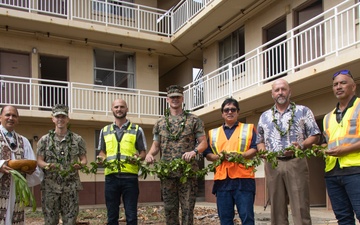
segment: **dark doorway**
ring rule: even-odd
[[[273,41],[272,40],[282,35],[286,32],[286,18],[284,17],[276,21],[272,24],[267,27],[264,31],[265,39],[265,43],[269,43],[265,46],[264,63],[264,69],[265,79],[270,78],[268,81],[279,78],[278,74],[281,74],[287,70],[287,50],[285,44],[279,44],[286,40],[286,35],[280,38]],[[272,76],[276,76],[275,78],[271,79]],[[283,74],[283,76],[287,74]]]
[[[321,34],[325,33],[325,28],[319,26],[313,27],[312,26],[321,22],[324,19],[321,17],[296,30],[295,31],[296,37],[294,41],[295,58],[294,65],[297,66],[297,71],[300,70],[302,65],[306,64],[303,68],[307,68],[310,66],[318,63],[325,59],[315,60],[321,57],[325,51],[324,41]],[[308,2],[296,9],[294,15],[294,25],[297,26],[302,24],[319,15],[323,12],[323,0],[317,0]],[[307,32],[303,32],[307,30]]]
[[[325,160],[321,157],[310,157],[312,158],[308,158],[309,174],[310,183],[309,181],[310,191],[310,206],[315,207],[322,207],[326,206],[326,188],[324,176],[325,176]],[[322,133],[323,129],[322,122],[323,118],[318,118],[316,121]],[[322,141],[319,142],[322,143]]]
[[[41,105],[43,110],[49,110],[56,104],[63,104],[68,105],[69,100],[68,99],[68,83],[66,82],[68,77],[68,59],[66,58],[45,56],[40,56],[40,75],[41,79],[46,79],[41,82],[40,93]],[[59,82],[53,82],[57,80]]]

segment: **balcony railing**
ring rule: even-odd
[[[153,118],[156,118],[164,114],[164,110],[167,106],[166,99],[166,93],[137,89],[128,89],[71,82],[66,82],[41,79],[16,77],[4,75],[0,75],[0,85],[1,89],[0,96],[0,105],[14,105],[21,109],[38,110],[51,110],[52,106],[56,104],[65,104],[69,106],[70,112],[97,115],[112,115],[111,108],[112,101],[118,98],[122,98],[127,102],[129,109],[129,115]]]
[[[34,0],[0,0],[0,7],[7,7],[51,16],[55,16],[70,20],[77,20],[103,24],[106,26],[115,26],[135,30],[139,32],[148,32],[167,36],[171,36],[214,0],[184,0],[179,3],[168,11],[142,5],[125,2],[118,0]]]
[[[232,96],[251,87],[258,86],[284,75],[293,75],[296,71],[301,70],[311,65],[325,60],[329,57],[334,57],[350,49],[356,48],[360,41],[360,31],[359,26],[360,10],[359,3],[346,7],[349,1],[345,1],[287,32],[271,41],[264,44],[222,67],[185,86],[185,101],[187,109],[192,110],[207,106],[221,98]],[[63,101],[70,106],[72,112],[109,114],[111,101],[118,97],[125,98],[131,108],[129,113],[141,116],[161,116],[166,106],[165,93],[133,89],[120,89],[103,86],[65,82],[58,82],[35,79],[17,78],[9,76],[1,76],[2,81],[1,104],[12,104],[33,109],[50,109],[54,102]],[[6,0],[0,0],[4,6]],[[109,5],[108,1],[104,2]]]
[[[360,17],[360,10],[359,3],[346,8],[345,4],[349,1],[345,1],[334,7],[272,40],[262,45],[220,68],[187,85],[185,88],[186,104],[189,109],[193,110],[201,107],[205,107],[219,99],[232,96],[251,87],[260,86],[269,81],[285,75],[292,75],[296,72],[316,63],[323,61],[328,57],[336,56],[352,48],[357,48],[360,41],[360,32],[358,20]]]

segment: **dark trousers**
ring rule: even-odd
[[[238,190],[222,191],[217,191],[216,195],[217,201],[217,207],[221,225],[234,225],[234,220],[235,214],[234,207],[236,204],[236,207],[243,225],[255,225],[254,210],[255,191],[246,191],[236,189]]]
[[[331,202],[332,208],[338,221],[338,225],[355,225],[354,212],[359,222],[360,220],[360,174],[353,174],[353,175],[325,177],[328,194]]]
[[[108,225],[118,225],[119,214],[121,199],[123,203],[125,211],[126,221],[127,225],[138,225],[137,216],[137,207],[139,192],[138,177],[130,178],[120,178],[113,174],[105,175],[105,195],[106,205],[107,209]]]

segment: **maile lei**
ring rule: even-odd
[[[279,131],[280,135],[280,136],[284,136],[289,132],[292,125],[294,121],[296,106],[294,102],[290,102],[291,116],[289,120],[288,121],[288,126],[287,130],[283,131],[279,126],[277,120],[275,116],[275,106],[272,107],[272,115],[273,119],[272,121],[274,124],[276,129]]]
[[[68,153],[66,155],[64,149],[61,148],[60,151],[60,157],[56,150],[55,143],[55,131],[54,129],[49,131],[49,137],[50,141],[49,150],[52,152],[56,159],[57,163],[64,164],[64,159],[65,161],[65,163],[70,161],[70,155],[69,153],[71,149],[71,146],[73,133],[70,131],[66,134],[65,139],[67,146]]]
[[[170,110],[168,107],[165,112],[166,128],[169,134],[169,139],[173,140],[174,141],[178,140],[185,127],[187,116],[189,113],[189,111],[183,109],[183,115],[182,119],[180,123],[180,126],[177,132],[171,132],[170,125],[171,127],[170,121],[169,123]]]

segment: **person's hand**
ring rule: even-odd
[[[137,162],[138,157],[139,159],[139,154],[134,154],[132,159],[128,161],[132,164],[136,164]]]
[[[324,153],[330,156],[333,156],[338,157],[343,156],[347,154],[345,151],[344,147],[342,146],[337,146],[335,147],[324,151]]]
[[[244,152],[241,154],[244,159],[250,159],[253,157],[250,157],[248,152]]]
[[[195,157],[196,156],[196,152],[194,151],[189,151],[191,152],[186,152],[182,155],[182,159],[188,162],[192,160],[191,159]]]
[[[304,148],[305,147],[301,144],[297,142],[292,142],[292,144],[295,148],[303,150]]]
[[[104,157],[103,157],[99,155],[96,157],[96,162],[98,165],[102,165],[104,161]]]
[[[290,150],[287,150],[283,152],[283,155],[286,157],[290,157],[294,156],[294,152]]]
[[[36,169],[35,167],[35,169],[24,171],[26,174],[31,175]]]
[[[145,161],[150,164],[154,163],[155,160],[153,155],[151,154],[147,154],[145,158]]]
[[[212,158],[214,162],[215,161],[216,161],[220,159],[220,155],[216,154],[213,154]]]
[[[47,163],[47,165],[43,168],[46,170],[51,170],[55,168],[56,168],[56,164],[54,163]]]
[[[0,169],[0,171],[1,173],[8,174],[11,169],[12,171],[12,168],[7,165],[7,161],[9,161],[8,159],[2,166]]]
[[[76,164],[74,164],[73,167],[74,169],[79,170],[82,168],[82,164],[80,163]]]

